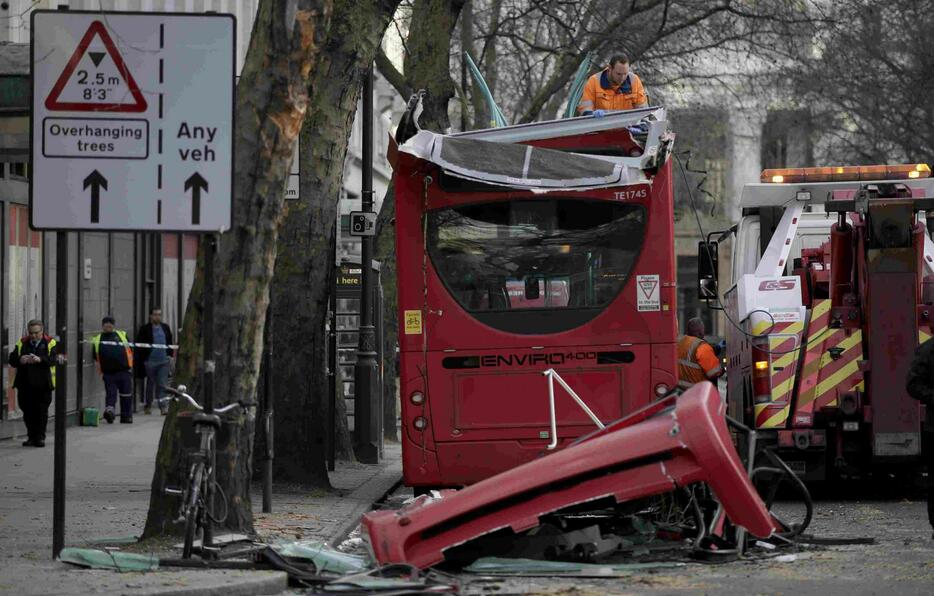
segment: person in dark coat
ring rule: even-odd
[[[46,335],[42,321],[36,319],[29,321],[27,327],[28,334],[19,340],[10,354],[8,364],[16,369],[14,385],[18,392],[18,401],[27,431],[27,439],[22,446],[44,447],[48,417],[48,409],[51,403],[56,380],[56,363],[61,360],[56,345],[56,340]]]
[[[138,379],[146,378],[144,397],[144,414],[150,414],[153,401],[157,403],[162,415],[166,415],[166,407],[163,402],[164,392],[163,388],[168,382],[168,376],[173,364],[174,354],[174,349],[166,346],[173,345],[173,337],[170,327],[162,322],[162,311],[160,307],[155,307],[150,310],[150,322],[139,328],[135,339],[136,343],[153,345],[153,348],[137,345],[134,350],[135,373]]]
[[[923,456],[928,468],[928,497],[927,506],[929,522],[934,529],[934,341],[929,340],[917,348],[915,355],[908,374],[906,388],[911,397],[919,401],[926,406],[925,430],[927,435],[922,442],[924,452]]]
[[[105,387],[105,407],[104,418],[109,424],[114,422],[116,404],[119,398],[121,423],[133,423],[133,404],[132,385],[133,353],[125,331],[115,328],[115,319],[109,315],[102,319],[102,331],[91,338],[92,353],[103,379]]]

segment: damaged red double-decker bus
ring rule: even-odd
[[[543,455],[594,429],[593,417],[606,424],[644,406],[676,386],[676,325],[671,152],[674,136],[668,129],[663,107],[610,114],[604,118],[576,118],[449,135],[413,130],[393,150],[395,192],[403,462],[404,481],[418,489],[466,486]],[[549,406],[550,369],[588,406],[581,409],[562,387],[554,387],[553,407]]]

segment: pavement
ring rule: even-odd
[[[22,438],[0,441],[0,594],[146,594],[201,595],[278,594],[286,589],[285,573],[230,570],[164,570],[142,573],[83,569],[52,560],[52,497],[53,445],[50,422],[50,436],[44,448],[21,447]],[[163,417],[137,414],[132,425],[120,424],[68,428],[67,461],[65,546],[98,547],[95,543],[115,538],[139,536],[144,526],[155,459]],[[304,489],[298,486],[273,486],[273,513],[261,514],[261,486],[254,485],[253,500],[256,530],[260,539],[305,539],[337,544],[356,526],[360,516],[401,480],[401,452],[398,444],[387,444],[382,463],[375,465],[338,462],[337,469],[331,473],[332,491]],[[158,555],[176,557],[178,552],[163,552]]]

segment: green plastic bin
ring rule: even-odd
[[[98,409],[93,407],[86,407],[82,409],[81,422],[81,426],[99,426],[100,414]]]

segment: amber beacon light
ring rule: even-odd
[[[923,162],[918,164],[819,167],[767,169],[762,171],[760,181],[764,183],[776,183],[834,182],[855,181],[900,180],[908,179],[927,178],[931,176],[931,167]]]

